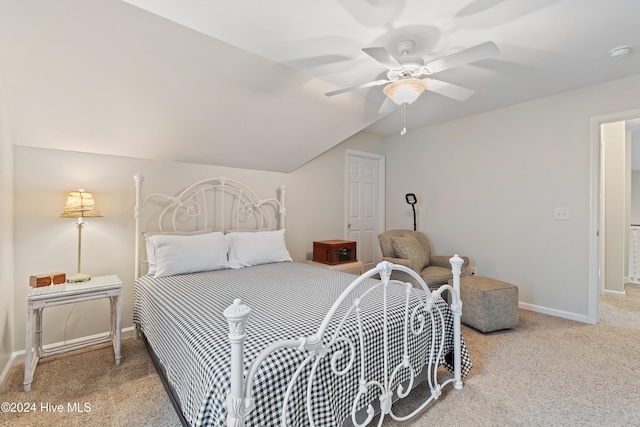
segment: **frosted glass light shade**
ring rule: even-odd
[[[398,105],[413,103],[426,89],[426,81],[418,79],[403,79],[405,80],[400,80],[390,83],[384,87],[383,91],[385,95]]]

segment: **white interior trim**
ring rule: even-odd
[[[610,290],[606,290],[606,288],[603,292],[603,295],[610,296],[618,298],[623,299],[626,297],[626,293],[624,292]]]
[[[539,313],[550,315],[556,317],[563,318],[580,322],[585,323],[590,323],[588,317],[584,315],[565,311],[561,310],[553,309],[546,307],[523,302],[519,302],[519,308]]]
[[[19,356],[19,352],[13,352],[7,363],[0,374],[0,393],[5,393],[5,381],[11,369],[14,365],[19,362],[15,359]],[[21,362],[24,356],[24,350],[22,350],[22,355]]]

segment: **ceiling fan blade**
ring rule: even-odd
[[[465,101],[475,93],[475,91],[464,87],[441,81],[433,79],[425,79],[426,81],[427,90],[443,95],[458,101]]]
[[[426,74],[433,74],[452,68],[495,56],[499,54],[499,50],[495,44],[495,43],[489,41],[435,60],[424,65],[423,68],[426,72]]]
[[[370,47],[361,49],[369,55],[374,59],[379,62],[387,68],[393,70],[402,69],[402,65],[386,48],[382,47]]]
[[[386,97],[379,110],[378,109],[378,114],[386,114],[396,109],[397,105],[397,104],[390,99],[391,98]]]
[[[382,85],[390,82],[391,81],[386,79],[384,80],[380,80],[374,81],[356,86],[340,89],[332,91],[325,93],[325,96],[329,97],[347,92],[353,91],[359,89],[365,88]]]

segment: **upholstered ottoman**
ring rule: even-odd
[[[484,332],[488,332],[516,327],[518,322],[518,287],[509,283],[481,276],[466,276],[460,278],[461,290],[461,299],[463,303],[461,321],[465,324]],[[453,285],[453,280],[449,280],[449,284]]]

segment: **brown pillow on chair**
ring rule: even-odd
[[[421,269],[429,265],[429,259],[427,253],[419,242],[413,236],[405,236],[401,237],[392,237],[391,240],[392,246],[397,257],[399,258],[415,260],[420,265]]]

